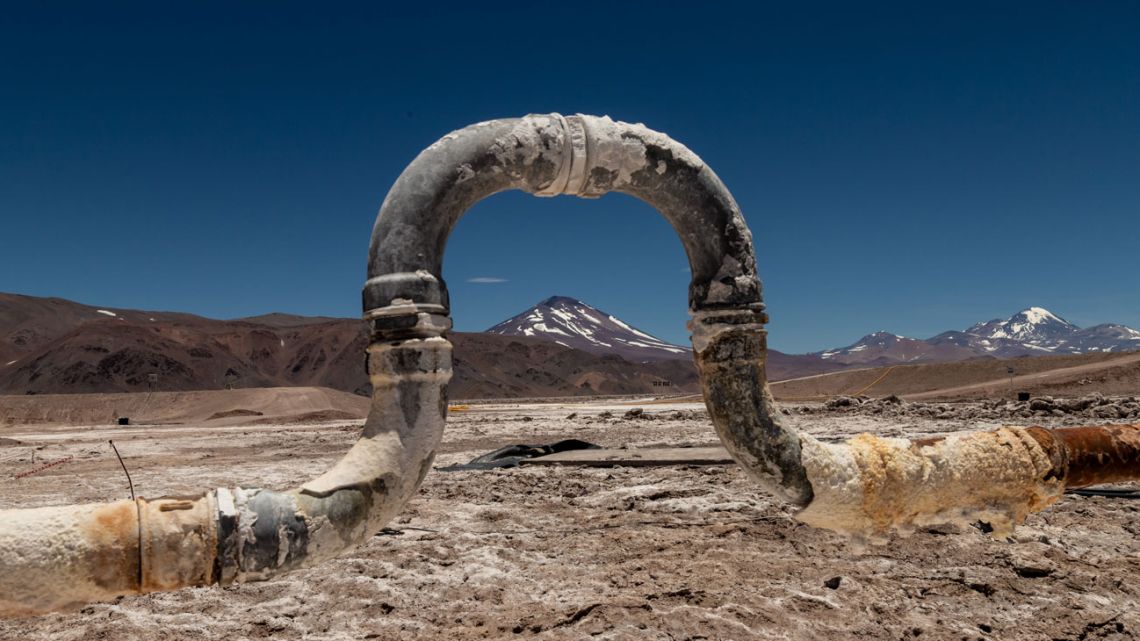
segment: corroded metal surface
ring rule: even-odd
[[[731,319],[739,322],[725,322],[725,316],[698,315],[693,322],[694,352],[706,405],[720,439],[746,472],[770,491],[798,505],[806,505],[812,501],[813,489],[801,460],[800,435],[782,425],[766,382],[766,332],[760,327],[757,315],[751,313]]]
[[[1080,488],[1093,485],[1140,480],[1140,424],[1121,424],[1116,425],[1082,426],[1050,429],[1037,426],[1024,428],[1026,433],[1036,440],[1040,447],[1049,455],[1052,462],[1051,477],[1062,480],[1067,488]],[[927,446],[942,442],[946,437],[939,436],[913,440],[915,446]]]
[[[944,523],[967,524],[981,520],[992,524],[999,535],[1007,533],[1030,513],[1044,508],[1061,498],[1065,483],[1054,474],[1054,458],[1026,429],[1013,427],[990,431],[953,434],[941,440],[921,445],[903,439],[881,438],[866,433],[842,443],[827,444],[803,435],[804,452],[803,461],[814,489],[814,499],[796,517],[809,524],[872,540],[883,536],[893,529],[908,534],[914,527]]]
[[[0,511],[0,615],[16,616],[37,614],[135,593],[213,583],[215,535],[212,502],[208,495],[189,499],[142,499],[112,503]]]
[[[1067,466],[1065,478],[1067,487],[1076,488],[1099,484],[1136,480],[1140,477],[1140,425],[1106,425],[1102,426],[1066,428],[1052,430],[1053,434],[1065,447]]]
[[[690,308],[699,310],[747,307],[761,302],[750,233],[737,204],[716,175],[695,153],[667,136],[638,124],[617,122],[605,117],[549,114],[484,122],[453,132],[423,151],[400,176],[382,204],[370,245],[368,278],[363,293],[365,311],[399,308],[445,314],[450,306],[441,273],[446,240],[457,220],[476,202],[499,191],[515,189],[546,196],[560,193],[595,199],[609,192],[623,192],[648,202],[676,229],[688,257],[693,276],[690,288]]]

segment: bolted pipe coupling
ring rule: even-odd
[[[583,195],[589,164],[589,134],[586,117],[579,115],[566,117],[555,113],[549,116],[556,119],[562,128],[561,155],[554,179],[548,186],[539,188],[532,192],[535,196],[550,197],[561,195]]]

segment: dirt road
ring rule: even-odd
[[[895,395],[914,400],[986,396],[991,397],[1007,396],[1011,391],[1007,367],[1014,367],[1017,373],[1013,386],[1035,393],[1074,396],[1097,392],[1107,395],[1130,395],[1140,392],[1140,351],[1122,354],[1105,353],[1002,360],[993,359],[921,364],[899,364],[888,367],[854,369],[775,382],[770,385],[777,400],[794,402],[822,400],[839,395],[867,394],[873,396]]]
[[[907,394],[905,398],[909,400],[921,400],[933,398],[944,398],[974,396],[987,396],[1000,395],[1011,387],[1016,389],[1040,386],[1044,384],[1073,380],[1089,374],[1140,363],[1140,353],[1130,353],[1115,359],[1069,367],[1055,369],[1043,372],[1014,376],[1012,380],[1008,377],[990,380],[968,385],[958,386],[923,393]]]

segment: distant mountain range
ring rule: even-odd
[[[89,306],[57,298],[44,298],[0,293],[0,394],[122,392],[156,390],[189,390],[283,386],[322,386],[365,395],[371,390],[364,368],[364,351],[367,344],[366,325],[360,320],[273,314],[230,320],[214,320],[190,314]],[[448,390],[452,398],[566,396],[606,394],[638,394],[668,391],[691,393],[700,389],[692,360],[683,349],[678,358],[639,362],[614,354],[601,354],[568,347],[539,337],[456,332],[449,335],[454,345],[454,376]]]
[[[608,358],[618,356],[628,361],[649,365],[682,362],[692,369],[692,347],[672,344],[634,327],[616,317],[574,298],[563,296],[552,296],[517,315],[486,330],[488,334],[539,339]],[[770,380],[778,380],[831,372],[846,368],[845,364],[829,362],[814,355],[793,355],[769,349],[767,371]]]
[[[1012,358],[1028,356],[1140,351],[1140,331],[1118,324],[1103,324],[1083,329],[1041,307],[1030,307],[1007,318],[978,323],[963,331],[946,331],[928,339],[909,338],[881,331],[867,335],[852,345],[801,356],[774,353],[774,359],[783,363],[798,360],[799,367],[807,367],[811,359],[819,359],[822,367],[869,366],[917,362],[957,361],[978,358]],[[691,348],[666,342],[579,300],[564,296],[553,296],[517,315],[486,330],[493,334],[542,338],[564,346],[599,354],[616,354],[635,362],[649,362],[691,357]]]
[[[365,324],[357,319],[300,316],[276,313],[231,320],[214,320],[190,314],[93,307],[57,298],[44,298],[0,293],[0,394],[118,392],[126,391],[219,389],[227,387],[322,386],[366,395],[371,391],[364,369]],[[700,386],[688,347],[671,344],[579,300],[556,295],[482,333],[453,332],[455,374],[449,389],[451,398],[520,397],[696,392]],[[847,347],[796,356],[769,350],[768,378],[782,380],[864,366],[1040,355],[1140,350],[1140,332],[1121,325],[1103,325],[1082,329],[1041,308],[1030,308],[1007,319],[982,322],[964,331],[950,331],[923,341],[878,331]]]
[[[1140,331],[1118,324],[1103,324],[1083,329],[1040,307],[1030,307],[1004,319],[996,319],[979,323],[963,331],[946,331],[928,339],[915,339],[880,331],[868,335],[849,346],[813,353],[822,360],[838,364],[868,366],[915,362],[956,361],[982,357],[1007,358],[1056,354],[1079,354],[1101,352],[1120,352],[1140,350]]]

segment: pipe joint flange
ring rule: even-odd
[[[371,316],[368,320],[370,331],[370,341],[374,343],[395,341],[413,338],[427,338],[438,337],[450,331],[453,325],[449,316],[445,313],[436,313],[428,311],[411,311],[397,315],[381,315]]]
[[[589,155],[589,134],[585,119],[582,115],[566,116],[557,113],[553,113],[548,116],[558,121],[562,129],[562,153],[555,179],[547,186],[532,192],[538,197],[552,197],[560,195],[569,195],[580,196],[584,190],[588,173]]]
[[[217,545],[214,575],[219,585],[226,586],[232,584],[236,579],[240,570],[240,559],[241,541],[238,530],[239,524],[239,516],[238,499],[234,492],[227,488],[217,488],[214,493],[217,510]]]
[[[307,521],[298,508],[295,493],[241,488],[219,488],[215,490],[218,529],[214,578],[221,585],[266,579],[278,572],[300,566],[308,554],[309,530]]]
[[[449,310],[449,298],[445,283],[425,268],[414,271],[390,273],[371,277],[365,282],[362,292],[364,315],[365,321],[377,316],[390,316],[421,312],[426,312],[447,314]]]
[[[688,329],[692,332],[691,339],[695,351],[699,356],[717,338],[729,333],[759,335],[762,339],[766,337],[764,326],[769,320],[761,302],[747,307],[718,310],[690,310],[691,319],[688,324]]]

